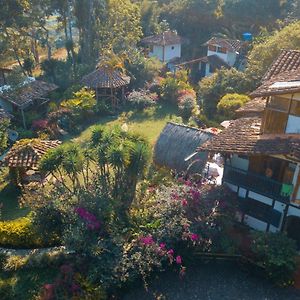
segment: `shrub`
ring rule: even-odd
[[[31,220],[30,216],[21,218],[10,221],[4,221],[0,222],[0,244],[2,247],[23,248],[37,248],[50,245],[52,241],[50,240],[47,241],[47,244],[43,244],[40,237],[36,232]]]
[[[163,66],[161,62],[158,59],[154,58],[145,58],[145,57],[142,53],[138,52],[134,52],[130,54],[129,61],[126,61],[126,68],[129,74],[131,75],[132,79],[130,84],[132,88],[138,89],[139,88],[143,88],[146,83],[152,81],[154,77],[158,75]]]
[[[222,68],[210,76],[202,79],[199,84],[199,93],[201,101],[203,106],[204,112],[207,116],[211,118],[216,113],[217,109],[217,105],[221,98],[225,95],[229,93],[245,93],[251,90],[251,83],[244,73],[240,72],[233,68],[229,70]]]
[[[192,90],[185,90],[179,92],[178,103],[178,107],[179,113],[182,118],[184,122],[188,122],[188,121],[192,115],[195,110],[196,106],[196,95],[194,91]]]
[[[279,233],[270,233],[254,232],[253,235],[253,239],[252,243],[251,248],[254,254],[254,260],[257,265],[264,268],[266,275],[278,284],[283,286],[292,284],[293,273],[296,271],[296,263],[295,258],[297,254],[295,241],[289,239],[286,235]]]
[[[247,102],[251,99],[246,95],[234,93],[232,94],[228,94],[222,97],[220,101],[217,106],[218,113],[219,113],[231,119],[234,115],[236,110],[241,107]]]
[[[142,109],[155,105],[158,97],[157,98],[157,94],[153,93],[148,92],[150,91],[144,90],[140,90],[138,91],[134,91],[129,94],[127,98],[130,104],[134,106],[134,107],[138,109]]]
[[[188,77],[186,71],[177,71],[175,75],[171,73],[168,73],[166,78],[162,79],[161,82],[161,96],[162,100],[170,103],[177,104],[178,100],[179,92],[183,90],[193,90],[189,83],[188,82]]]

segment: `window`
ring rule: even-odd
[[[286,98],[280,97],[271,97],[271,98],[268,104],[268,108],[270,108],[278,110],[285,112],[288,112],[290,101],[291,100]]]
[[[208,50],[213,52],[217,52],[217,47],[212,45],[208,45]]]
[[[265,113],[264,124],[264,133],[269,134],[278,134],[285,133],[285,129],[287,122],[288,118],[288,114],[283,112],[275,111],[267,109]]]
[[[290,114],[297,116],[300,116],[300,101],[298,100],[293,100],[291,105]]]
[[[213,73],[214,71],[214,70],[211,64],[208,64],[209,68],[209,73]]]
[[[220,53],[226,54],[227,53],[227,49],[223,47],[217,47],[217,52]]]

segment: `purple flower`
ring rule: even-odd
[[[97,219],[96,216],[86,210],[85,208],[79,207],[80,208],[76,208],[75,211],[87,224],[88,229],[94,230],[98,230],[100,227],[100,223]]]
[[[188,204],[187,200],[185,199],[183,199],[182,202],[182,206],[187,206]]]
[[[159,245],[160,249],[164,250],[166,248],[166,244],[164,243],[160,243]]]
[[[192,241],[196,241],[199,240],[199,235],[194,233],[193,232],[190,236],[190,237]]]
[[[153,236],[148,236],[140,238],[140,241],[145,245],[150,245],[154,243],[154,241],[152,237]]]
[[[176,259],[176,263],[180,265],[182,264],[182,260],[181,256],[177,256]]]
[[[171,249],[167,251],[167,254],[170,256],[174,256],[174,251],[175,250]]]

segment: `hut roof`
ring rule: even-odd
[[[177,171],[178,172],[186,171],[190,164],[198,159],[198,166],[193,165],[193,169],[201,170],[201,168],[206,160],[207,157],[205,153],[200,153],[196,155],[193,159],[186,161],[188,157],[195,153],[197,148],[205,142],[212,138],[214,134],[203,131],[199,129],[183,125],[177,124],[169,121],[161,133],[157,142],[156,143],[154,151],[154,161],[157,165],[164,166]]]
[[[44,97],[49,93],[57,89],[58,87],[54,84],[38,80],[34,80],[34,81],[29,82],[21,87],[11,91],[7,91],[0,95],[0,97],[20,107],[23,107],[29,104],[34,100],[42,99]]]
[[[49,141],[51,140],[29,139],[24,139],[16,142],[6,155],[4,159],[4,164],[10,167],[38,168],[38,163],[41,158],[48,150],[53,149],[57,147],[61,144],[61,141],[55,140]]]
[[[126,76],[120,72],[116,70],[112,72],[107,69],[109,68],[106,68],[102,67],[97,69],[91,73],[83,77],[82,82],[86,86],[94,89],[99,88],[117,88],[128,85],[130,82],[130,77]]]

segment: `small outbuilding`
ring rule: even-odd
[[[11,173],[16,180],[16,182],[21,182],[21,183],[33,181],[42,181],[45,174],[41,174],[38,164],[40,160],[46,152],[57,147],[61,144],[61,141],[55,140],[26,139],[21,140],[17,141],[4,157],[3,161],[3,165],[9,167]]]
[[[168,168],[178,172],[200,173],[207,162],[208,156],[207,152],[197,152],[198,147],[212,138],[214,134],[198,128],[190,127],[185,125],[168,122],[167,124],[161,133],[156,143],[154,151],[154,163],[159,166]]]
[[[130,82],[130,77],[123,74],[117,70],[111,70],[105,67],[100,67],[88,75],[84,76],[81,82],[87,87],[95,90],[96,94],[97,102],[101,98],[109,98],[111,101],[113,107],[115,107],[119,104],[120,97],[123,102],[125,98],[125,88]]]
[[[186,43],[187,40],[178,35],[176,31],[169,30],[156,35],[148,36],[141,40],[141,43],[145,46],[145,50],[146,54],[150,57],[155,57],[164,63],[168,63],[172,60],[181,58],[182,54],[181,55],[181,50],[182,44]]]
[[[25,83],[21,86],[17,88],[7,90],[0,94],[0,107],[4,109],[6,112],[15,114],[20,112],[21,116],[23,127],[26,128],[26,124],[25,111],[35,111],[43,114],[46,110],[46,105],[50,100],[47,96],[59,87],[54,84],[50,83],[39,80],[32,80]]]

